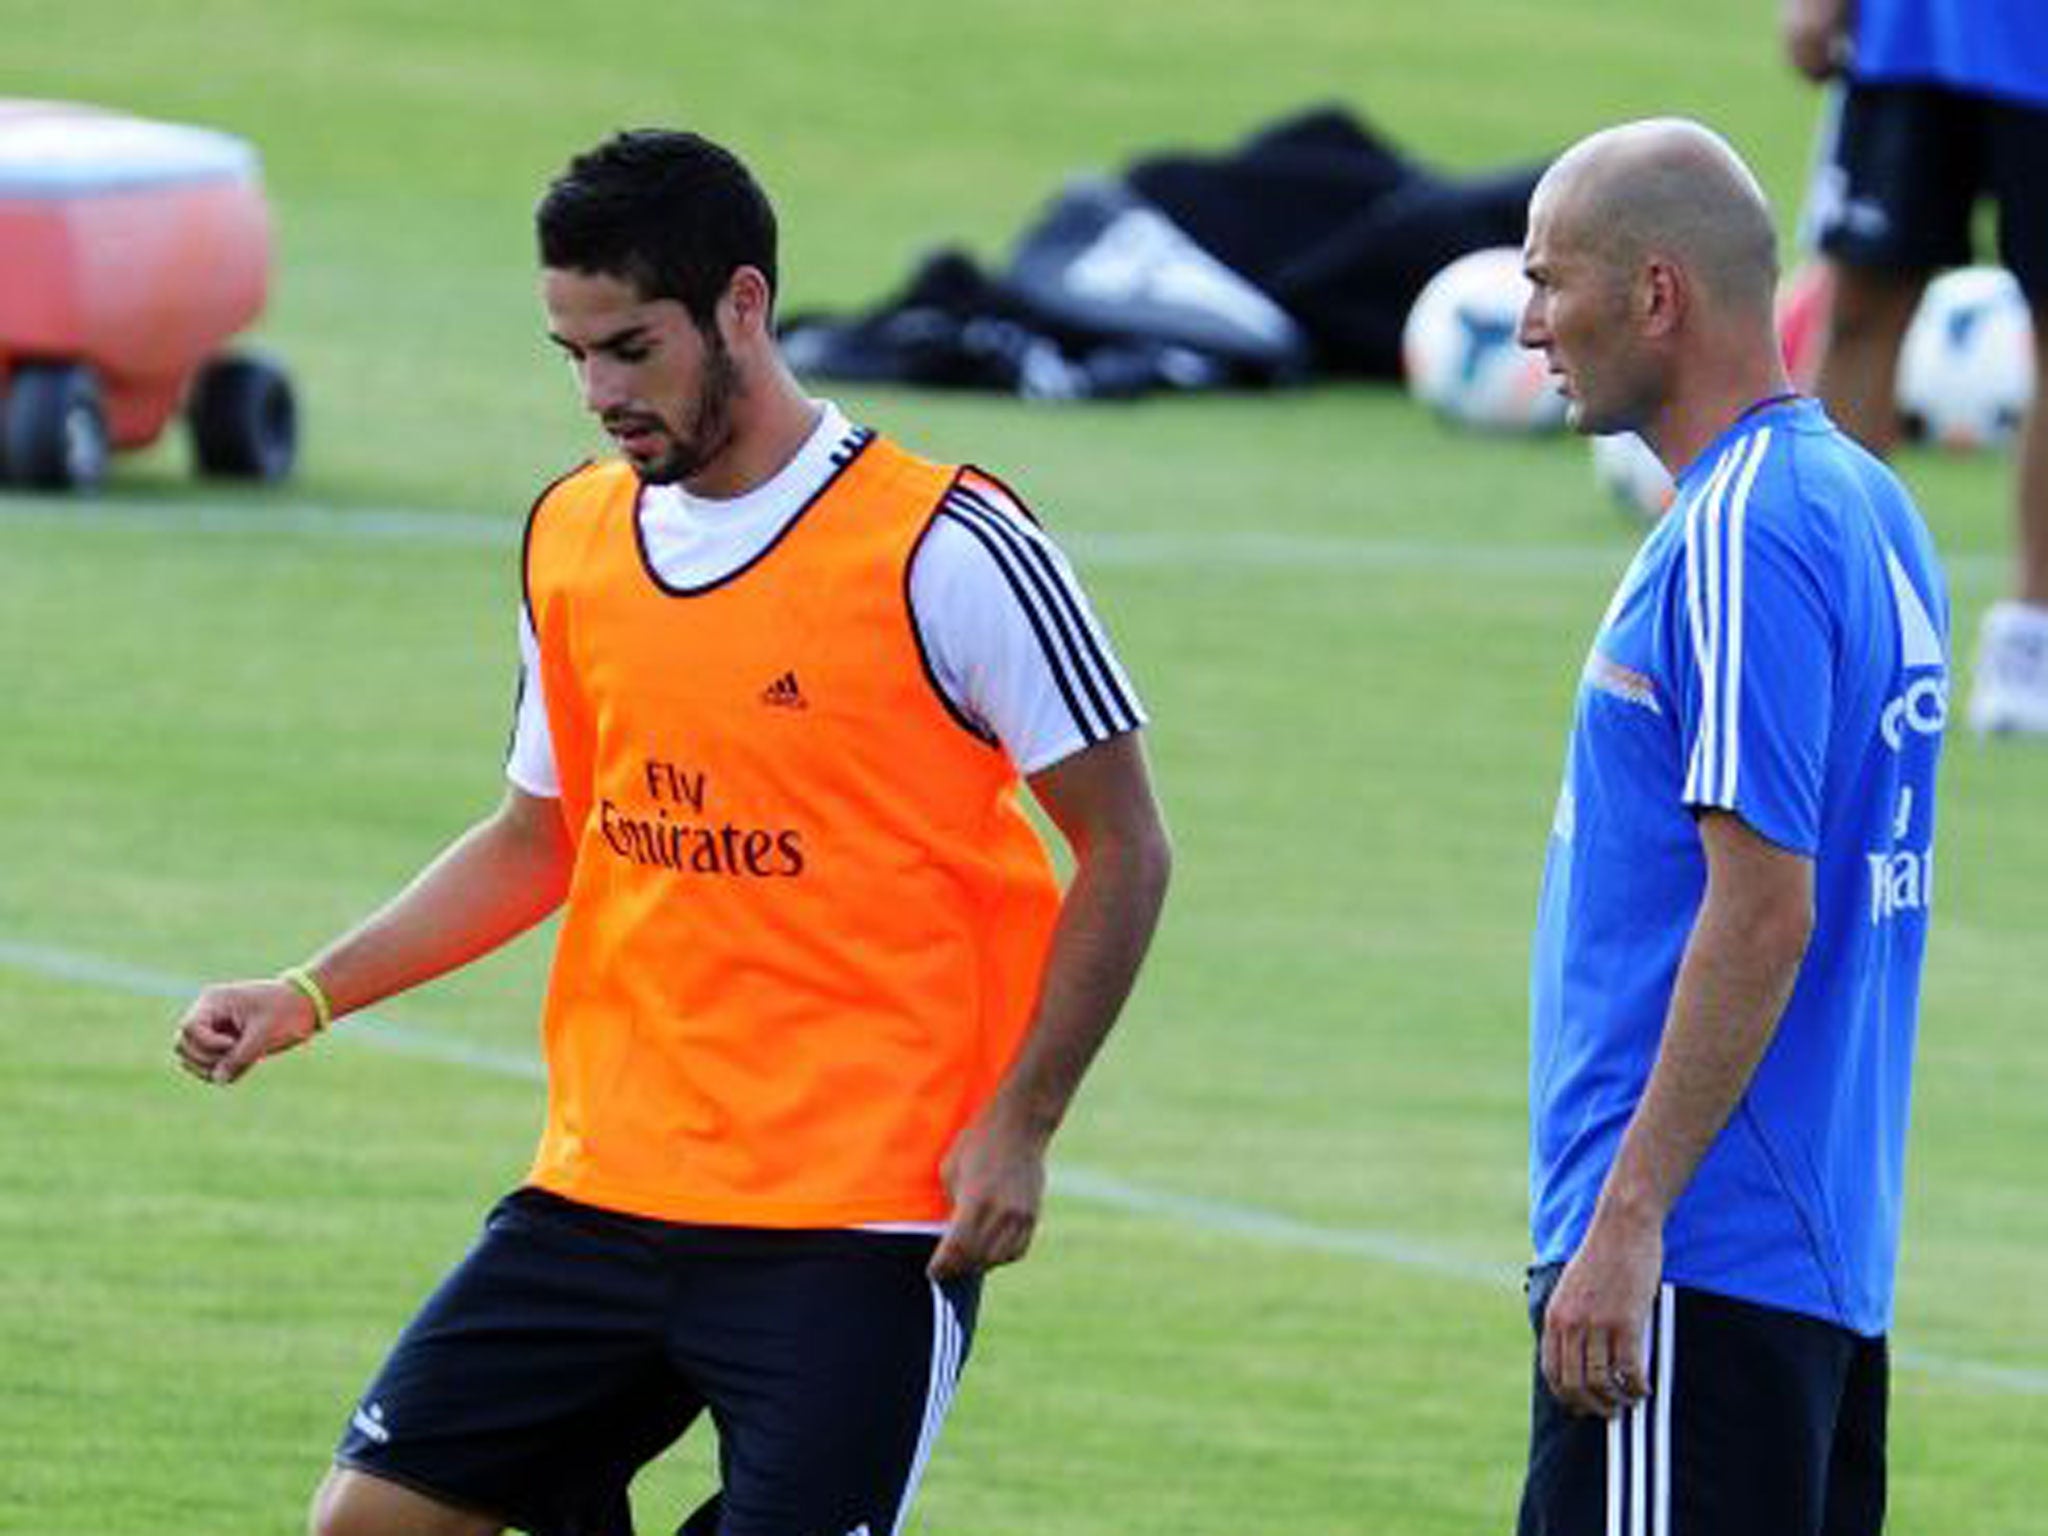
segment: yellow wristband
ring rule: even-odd
[[[298,991],[310,1001],[316,1014],[316,1033],[326,1030],[333,1022],[333,1008],[327,995],[305,966],[295,966],[282,971],[277,979]]]

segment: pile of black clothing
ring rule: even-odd
[[[1520,244],[1540,162],[1476,176],[1447,175],[1417,163],[1343,108],[1321,108],[1275,123],[1224,154],[1170,153],[1138,159],[1119,176],[1076,179],[1027,227],[1002,271],[988,272],[965,251],[948,246],[924,257],[901,292],[864,315],[793,315],[781,329],[785,353],[799,373],[818,379],[999,391],[1040,399],[1123,398],[1153,391],[1276,386],[1325,375],[1399,379],[1401,331],[1411,303],[1430,277],[1460,255],[1489,246]]]

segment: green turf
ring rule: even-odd
[[[1771,6],[1639,3],[1184,3],[618,7],[0,1],[0,93],[78,96],[235,128],[260,141],[278,210],[282,270],[265,340],[295,368],[308,406],[305,474],[275,493],[195,483],[176,442],[130,461],[92,505],[15,496],[0,507],[0,1532],[65,1536],[292,1529],[353,1395],[421,1294],[524,1165],[540,1110],[531,1080],[337,1040],[229,1095],[202,1091],[167,1068],[177,981],[276,967],[361,913],[495,797],[512,684],[518,518],[538,483],[593,446],[534,308],[526,217],[539,182],[571,150],[620,122],[687,118],[749,151],[783,205],[791,306],[865,304],[939,240],[995,256],[1065,175],[1168,145],[1217,146],[1270,115],[1321,99],[1352,103],[1428,158],[1476,169],[1536,155],[1613,116],[1706,112],[1752,153],[1780,206],[1796,207],[1813,105],[1775,60]],[[1150,745],[1180,848],[1179,879],[1149,975],[1059,1148],[1071,1174],[1031,1262],[994,1282],[975,1365],[931,1472],[917,1529],[1071,1536],[1364,1532],[1445,1536],[1506,1527],[1518,1478],[1528,1359],[1512,1275],[1522,1253],[1523,957],[1575,667],[1632,535],[1594,493],[1580,444],[1484,440],[1441,429],[1391,390],[1331,386],[1289,395],[1064,409],[886,391],[843,396],[856,415],[1017,482],[1071,541],[1155,717]],[[1901,1302],[1894,1531],[2038,1531],[2048,1415],[2039,1106],[2048,1095],[2039,961],[2045,752],[1988,748],[1958,734],[1949,757]],[[546,943],[536,938],[391,1010],[434,1039],[527,1054]],[[2001,583],[2001,466],[1916,456],[1906,462],[1953,561],[1961,638]],[[646,1528],[702,1493],[701,1445],[649,1474]],[[1176,1217],[1105,1203],[1109,1184],[1208,1203]],[[1356,1256],[1378,1238],[1441,1270]]]

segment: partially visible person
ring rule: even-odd
[[[1014,496],[988,474],[922,459],[802,392],[775,345],[776,219],[738,158],[693,133],[649,129],[617,135],[571,162],[537,210],[546,331],[620,456],[573,470],[540,495],[526,530],[523,689],[503,800],[379,912],[279,978],[208,987],[182,1017],[174,1049],[187,1072],[226,1085],[335,1020],[486,953],[563,907],[542,1025],[549,1079],[547,1122],[530,1173],[406,1330],[353,1413],[313,1505],[316,1536],[632,1536],[629,1484],[640,1467],[699,1419],[716,1424],[721,1488],[683,1527],[692,1536],[878,1536],[901,1529],[968,1356],[984,1272],[1024,1256],[1039,1218],[1048,1145],[1133,983],[1161,906],[1171,858],[1140,741],[1144,715],[1070,567]],[[1064,889],[1019,802],[1027,787],[1073,854]]]
[[[1545,354],[1580,433],[1637,432],[1675,475],[1679,494],[1620,582],[1585,659],[1542,887],[1531,972],[1531,1319],[1538,1337],[1522,1536],[1873,1536],[1885,1509],[1888,1362],[1910,1074],[1933,877],[1935,779],[1947,699],[1947,595],[1929,533],[1896,476],[1789,386],[1773,328],[1777,233],[1755,177],[1724,141],[1696,123],[1661,119],[1596,133],[1560,157],[1536,188],[1524,256],[1532,288],[1520,339]]]
[[[1938,270],[1973,260],[1972,225],[1978,203],[1988,196],[1998,207],[1997,257],[2019,282],[2031,310],[2037,396],[2019,431],[2015,483],[2015,584],[2010,597],[1990,607],[1982,620],[1968,711],[1970,725],[1985,733],[2048,733],[2048,411],[2038,399],[2048,388],[2048,5],[2041,0],[1784,0],[1783,37],[1793,66],[1815,81],[1841,77],[1838,112],[1812,197],[1813,234],[1833,269],[1834,300],[1815,387],[1836,420],[1875,452],[1888,455],[1897,439],[1896,380],[1901,344],[1927,283]]]

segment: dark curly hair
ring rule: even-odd
[[[632,282],[646,299],[670,298],[682,302],[701,330],[711,328],[716,305],[739,266],[752,266],[763,273],[772,294],[777,284],[777,226],[772,206],[751,174],[735,154],[693,132],[644,128],[620,132],[572,160],[543,195],[535,214],[541,263],[546,267],[612,276]]]

